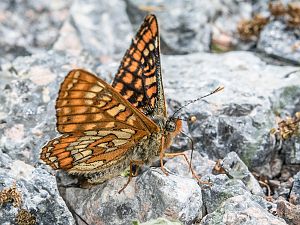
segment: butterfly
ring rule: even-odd
[[[130,47],[126,52],[122,60],[117,73],[111,85],[94,75],[84,70],[78,69],[72,70],[66,77],[61,85],[56,102],[57,129],[62,135],[50,141],[42,148],[41,159],[54,169],[63,169],[70,174],[83,176],[88,182],[93,184],[100,183],[117,176],[129,166],[143,164],[150,164],[159,158],[163,169],[163,158],[168,154],[164,151],[170,146],[173,138],[181,131],[181,119],[167,116],[166,104],[163,87],[160,63],[159,34],[157,19],[154,15],[148,15],[145,19],[133,40]]]

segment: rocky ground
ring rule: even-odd
[[[148,224],[246,224],[300,224],[300,138],[297,134],[298,125],[296,113],[300,111],[300,26],[297,22],[300,16],[300,3],[284,1],[285,13],[276,16],[269,10],[267,1],[259,1],[253,4],[248,1],[195,1],[85,0],[49,1],[34,0],[20,1],[0,1],[0,53],[0,194],[0,224],[55,224],[59,225],[74,224]],[[170,150],[174,152],[183,151],[190,157],[192,147],[190,137],[194,145],[192,165],[202,181],[209,181],[211,185],[199,184],[193,179],[183,158],[166,159],[165,167],[171,172],[166,176],[159,167],[144,167],[123,192],[117,193],[127,181],[127,177],[119,176],[99,185],[84,189],[77,185],[78,179],[67,175],[62,171],[56,173],[38,159],[42,146],[49,140],[57,136],[54,104],[60,84],[68,72],[74,68],[85,68],[110,83],[135,31],[147,13],[157,14],[161,32],[162,69],[165,93],[170,113],[190,100],[208,93],[221,84],[225,87],[224,91],[197,102],[184,109],[180,115],[184,119],[183,130],[190,138],[180,135],[175,140]],[[295,123],[278,130],[278,117],[285,119],[288,116],[295,118]],[[249,22],[256,13],[263,15],[264,20]],[[289,131],[294,135],[283,136]]]

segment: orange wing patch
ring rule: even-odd
[[[82,132],[89,130],[100,130],[104,128],[108,128],[113,127],[117,129],[125,128],[129,128],[141,130],[148,130],[149,133],[158,130],[157,125],[137,110],[131,107],[130,103],[128,102],[118,93],[111,87],[99,78],[83,70],[72,70],[67,76],[61,86],[56,104],[57,118],[57,128],[59,132],[64,133]]]
[[[159,38],[157,21],[154,15],[148,15],[145,19],[131,45],[125,54],[118,71],[112,84],[112,85],[122,96],[139,109],[143,111],[145,115],[152,114],[154,110],[155,110],[159,93],[158,87],[161,77],[159,51]],[[129,90],[133,94],[127,94]]]

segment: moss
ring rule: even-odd
[[[22,203],[22,198],[21,193],[16,189],[16,185],[15,183],[12,187],[3,189],[0,193],[0,206],[7,203],[12,202],[14,207],[20,207]]]
[[[18,212],[17,216],[16,217],[16,221],[15,219],[16,224],[21,225],[34,225],[36,224],[36,220],[35,216],[31,214],[31,213],[24,209],[20,209]]]

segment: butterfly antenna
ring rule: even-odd
[[[205,98],[218,92],[223,90],[225,88],[222,86],[217,87],[216,89],[209,93],[196,99],[192,100],[189,101],[178,109],[173,113],[172,118],[174,118],[176,114],[184,108],[193,103],[200,100]]]

